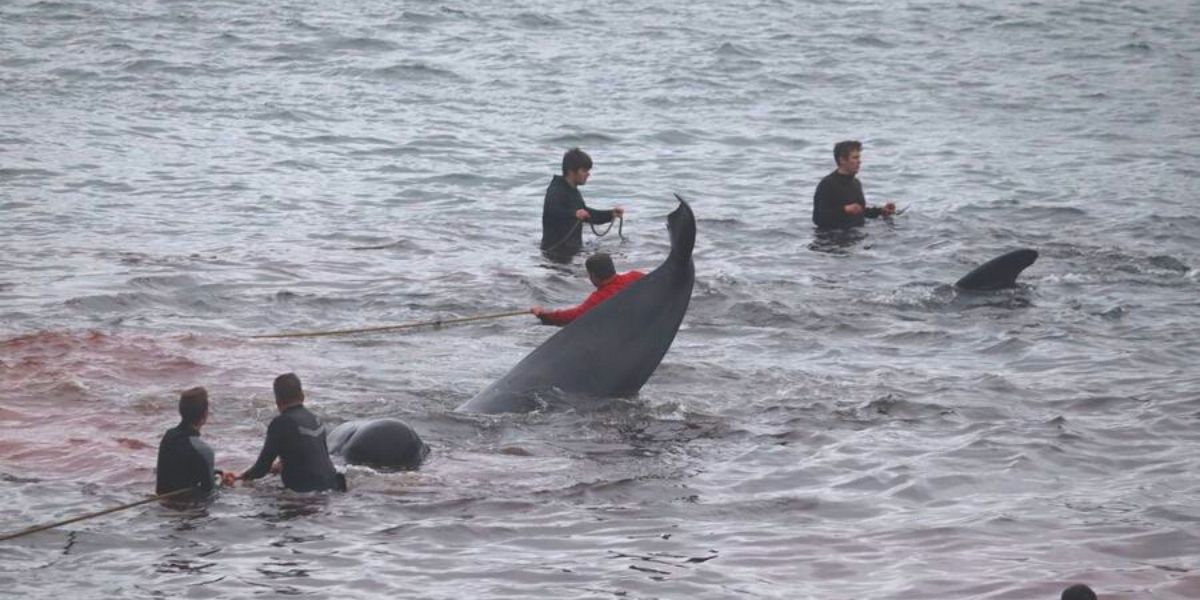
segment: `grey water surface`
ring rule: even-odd
[[[0,0],[0,432],[0,533],[121,504],[151,493],[157,439],[173,423],[180,389],[208,386],[214,411],[204,431],[221,468],[244,469],[254,458],[273,410],[270,379],[289,370],[302,376],[311,408],[332,422],[387,415],[408,421],[434,450],[422,471],[396,474],[349,466],[349,494],[290,495],[271,479],[225,491],[207,505],[181,509],[154,504],[0,544],[0,595],[31,598],[521,598],[1054,599],[1069,582],[1089,582],[1105,599],[1200,598],[1200,332],[1200,202],[1200,6],[1193,0],[1021,2],[796,0],[590,3],[414,1],[55,1]],[[698,214],[695,294],[676,343],[640,395],[583,409],[488,417],[453,412],[552,333],[525,316],[398,334],[254,341],[250,334],[365,327],[578,303],[589,290],[580,263],[550,264],[538,254],[542,194],[568,147],[583,146],[597,162],[583,194],[595,207],[625,206],[624,237],[585,235],[589,249],[614,253],[620,268],[653,269],[667,254],[665,218],[679,192]],[[869,201],[911,207],[846,239],[817,236],[810,223],[812,188],[833,166],[831,145],[842,138],[865,142],[862,178]],[[980,262],[1022,246],[1042,253],[1015,291],[961,295],[949,285]]]

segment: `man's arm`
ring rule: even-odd
[[[189,462],[189,472],[193,480],[192,486],[206,492],[212,491],[214,478],[211,449],[196,437],[191,437],[188,442],[192,447]]]
[[[590,215],[589,222],[593,224],[603,224],[611,222],[614,218],[616,210],[605,210],[593,209],[585,205],[584,208]]]
[[[586,298],[584,302],[577,306],[571,308],[554,311],[543,311],[535,315],[544,323],[553,325],[564,326],[570,323],[604,300],[606,296],[601,294],[601,290],[596,290]]]
[[[269,472],[274,461],[279,456],[280,438],[282,434],[282,422],[278,416],[269,425],[264,445],[256,462],[252,467],[241,474],[240,479],[251,480],[263,477]]]
[[[813,223],[819,227],[838,227],[842,219],[843,208],[842,204],[824,178],[818,185],[814,193],[813,206]]]

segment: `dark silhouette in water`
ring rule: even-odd
[[[1083,584],[1076,584],[1067,588],[1062,592],[1060,600],[1098,600],[1097,596],[1091,588]]]
[[[694,283],[693,249],[696,235],[695,218],[689,205],[681,197],[679,207],[668,216],[671,245],[670,255],[658,268],[560,330],[517,364],[510,372],[459,407],[460,411],[492,413],[532,411],[542,406],[537,397],[542,394],[563,393],[600,398],[627,397],[637,393],[655,370],[671,345],[688,307]]]
[[[989,291],[1016,287],[1016,278],[1038,258],[1038,252],[1031,249],[1019,249],[997,257],[981,265],[957,281],[954,286],[960,290],[975,291]]]
[[[329,435],[330,454],[343,456],[346,462],[352,464],[410,470],[419,468],[431,450],[415,431],[405,423],[396,419],[385,418],[375,420],[346,422],[335,428]]]

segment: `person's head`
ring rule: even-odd
[[[861,165],[861,156],[862,146],[861,142],[852,140],[838,142],[834,147],[834,153],[837,170],[844,175],[856,175]]]
[[[616,274],[614,264],[610,255],[603,253],[596,253],[588,258],[585,263],[589,278],[593,284],[598,288],[606,281]]]
[[[198,429],[203,426],[207,419],[208,413],[208,395],[206,389],[202,387],[194,387],[181,393],[178,407],[183,423]]]
[[[274,381],[273,387],[277,406],[280,410],[303,403],[304,399],[304,395],[299,378],[293,373],[287,373],[277,377]]]
[[[1088,586],[1084,584],[1076,584],[1064,590],[1061,595],[1061,600],[1098,600],[1097,596],[1093,590]]]
[[[584,185],[590,175],[590,171],[593,165],[592,160],[587,153],[576,147],[569,150],[564,154],[562,164],[562,170],[563,176],[567,181],[573,185],[578,186]]]

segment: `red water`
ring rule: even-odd
[[[178,391],[195,385],[208,369],[181,355],[177,349],[181,340],[128,334],[115,335],[93,330],[79,331],[43,331],[0,340],[0,421],[5,433],[0,441],[0,468],[19,476],[76,479],[113,483],[144,481],[153,467],[158,439],[164,425],[173,422]]]

